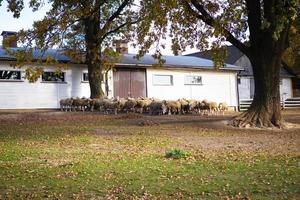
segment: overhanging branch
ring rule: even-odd
[[[191,4],[190,4],[188,0],[185,0],[184,3],[187,9],[197,18],[201,20],[208,25],[214,28],[216,28],[216,21],[206,10],[203,5],[201,5],[198,1],[194,0],[190,0]],[[222,30],[227,41],[228,41],[236,47],[247,56],[250,56],[250,52],[249,47],[248,47],[234,36],[231,32],[224,27],[221,27]],[[192,3],[193,7],[191,6]],[[195,9],[192,8],[194,7]]]
[[[129,3],[129,0],[124,0],[122,4],[119,7],[109,18],[106,22],[104,26],[101,28],[104,32],[109,29],[109,28],[113,22],[121,13],[124,9]]]

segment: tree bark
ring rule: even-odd
[[[285,48],[282,39],[277,40],[273,40],[271,34],[267,34],[260,40],[252,41],[250,51],[250,56],[249,58],[252,64],[255,87],[254,97],[250,108],[246,112],[237,117],[233,121],[233,125],[239,127],[272,127],[283,128],[285,127],[285,123],[281,115],[280,83],[280,73],[282,52],[283,52]]]
[[[84,20],[85,30],[86,53],[86,63],[88,67],[88,73],[90,88],[90,98],[99,98],[103,97],[104,94],[101,86],[103,79],[101,63],[101,42],[98,37],[100,27],[99,26],[100,23],[99,20],[100,17],[96,15],[97,16],[92,16]]]
[[[279,85],[280,78],[279,75],[280,67],[280,63],[269,63],[269,61],[265,59],[262,62],[257,59],[254,59],[253,68],[254,74],[255,90],[253,101],[250,107],[247,111],[236,118],[233,122],[233,126],[244,127],[276,127],[280,128],[284,127],[284,122],[281,116],[280,92]],[[273,60],[269,60],[272,62],[275,58]],[[269,72],[272,71],[272,73]]]

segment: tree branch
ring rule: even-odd
[[[261,36],[261,29],[262,25],[261,20],[261,5],[260,0],[246,0],[246,5],[248,13],[248,23],[250,34],[250,41],[259,41],[259,39]]]
[[[119,7],[109,18],[106,22],[102,29],[100,30],[103,30],[105,32],[106,29],[107,31],[115,19],[119,16],[125,7],[129,4],[129,0],[124,0],[122,4]]]
[[[188,1],[186,0],[184,2],[187,7],[188,10],[192,12],[195,16],[197,18],[201,20],[208,25],[214,28],[216,28],[216,21],[206,10],[203,5],[199,4],[200,3],[196,0],[192,0],[190,1],[194,8],[195,8],[194,10]],[[249,47],[248,47],[240,41],[228,30],[224,27],[221,27],[222,30],[227,41],[228,41],[236,47],[247,56],[250,56],[250,52]],[[196,9],[198,12],[195,11],[195,10]]]
[[[134,21],[132,22],[126,22],[122,24],[114,29],[111,30],[107,32],[101,37],[101,41],[102,41],[108,36],[111,34],[118,32],[120,30],[127,25],[130,25],[128,24],[132,25],[138,22],[139,21]]]

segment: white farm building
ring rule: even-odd
[[[211,60],[201,58],[184,56],[164,56],[165,63],[161,66],[157,66],[158,62],[150,55],[146,55],[139,60],[135,59],[135,55],[127,53],[125,47],[125,51],[120,62],[115,65],[114,69],[109,71],[104,77],[106,77],[102,84],[103,89],[108,97],[151,97],[168,100],[173,100],[181,98],[201,100],[205,99],[217,102],[225,102],[230,106],[236,109],[238,106],[238,89],[237,80],[239,71],[243,69],[234,65],[227,64],[222,68],[216,70]],[[10,56],[0,47],[0,109],[25,109],[48,108],[59,108],[59,101],[64,98],[71,97],[89,97],[90,93],[87,70],[87,65],[73,63],[70,59],[57,50],[49,50],[43,53],[38,50],[33,51],[33,59],[40,57],[45,60],[49,56],[67,65],[67,69],[60,74],[55,73],[55,66],[44,66],[44,73],[36,82],[32,83],[24,79],[25,69],[29,66],[24,66],[22,69],[10,67],[10,62],[16,59]],[[14,32],[2,32],[4,38]],[[10,46],[14,50],[18,50],[15,42]]]
[[[165,56],[166,63],[160,67],[153,66],[157,61],[150,55],[146,55],[140,60],[136,60],[133,54],[124,54],[121,63],[116,64],[114,70],[109,71],[107,77],[103,84],[103,88],[109,97],[136,97],[143,96],[169,100],[181,98],[194,99],[205,99],[220,102],[226,102],[233,107],[238,107],[237,90],[237,73],[241,68],[230,65],[218,70],[214,69],[213,62],[210,60],[192,57],[178,56]],[[89,97],[90,93],[89,86],[87,79],[87,67],[84,65],[68,63],[68,68],[58,77],[54,72],[56,66],[48,66],[44,68],[44,73],[36,82],[31,83],[23,78],[25,68],[17,69],[12,68],[9,64],[10,58],[5,57],[3,50],[0,50],[0,109],[19,109],[42,108],[58,108],[60,99],[68,97]],[[66,62],[64,55],[55,56],[58,60]],[[53,51],[48,51],[45,55],[53,54],[58,55]]]

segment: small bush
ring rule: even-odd
[[[165,155],[166,158],[180,159],[181,158],[186,158],[190,155],[188,153],[182,150],[178,149],[172,149],[174,150],[167,151]]]

